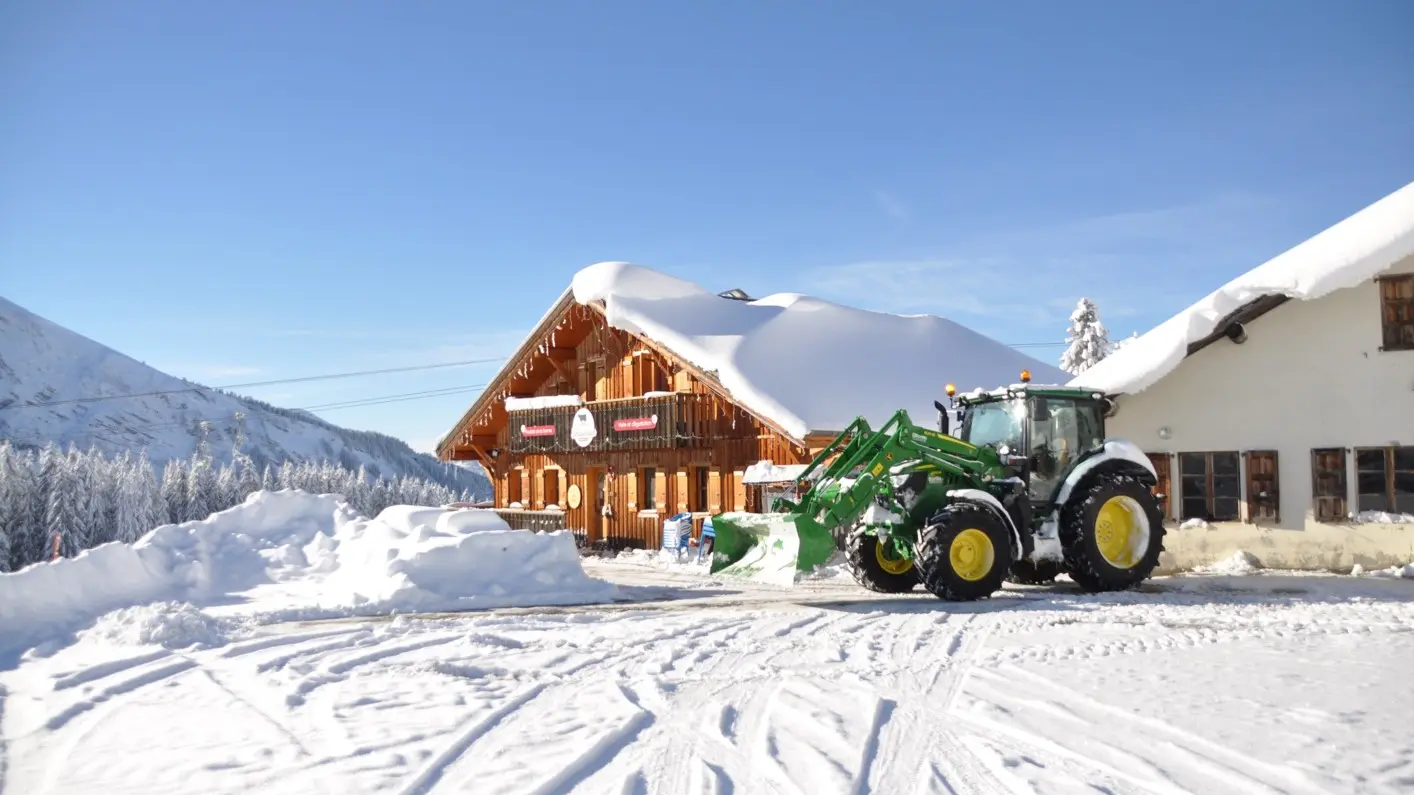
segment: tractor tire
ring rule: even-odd
[[[1022,559],[1013,563],[1007,577],[1008,581],[1019,584],[1034,585],[1042,585],[1051,584],[1064,569],[1063,562],[1048,560],[1037,562],[1027,559]]]
[[[1111,472],[1099,475],[1086,490],[1073,496],[1062,511],[1060,533],[1066,572],[1082,589],[1093,592],[1119,591],[1135,587],[1150,576],[1163,549],[1164,525],[1157,499],[1141,481],[1130,475]]]
[[[858,583],[869,590],[882,593],[909,593],[919,581],[918,569],[914,561],[895,561],[881,550],[878,537],[857,529],[849,535],[846,542],[846,559],[852,574]]]
[[[989,509],[972,503],[954,503],[936,514],[922,530],[916,546],[915,557],[921,580],[927,590],[939,598],[950,601],[970,601],[988,597],[1002,587],[1012,561],[1012,534],[1006,525]]]

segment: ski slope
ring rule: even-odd
[[[1068,587],[1012,588],[984,603],[950,606],[923,594],[900,598],[868,594],[841,577],[808,581],[789,591],[717,582],[684,566],[665,569],[630,561],[587,561],[587,573],[616,582],[626,603],[263,626],[178,606],[136,608],[106,617],[75,642],[0,673],[3,698],[3,793],[536,793],[1255,793],[1408,792],[1414,785],[1414,688],[1407,687],[1407,662],[1414,653],[1414,583],[1403,579],[1269,575],[1165,577],[1138,593],[1087,597]]]

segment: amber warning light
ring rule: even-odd
[[[1022,370],[1020,376],[1022,383],[1029,383],[1031,379],[1031,375],[1029,370]]]
[[[945,388],[946,395],[950,397],[955,396],[956,389],[955,385],[951,383],[948,383]]]

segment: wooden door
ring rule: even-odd
[[[583,496],[584,504],[587,539],[591,543],[603,538],[603,516],[605,473],[602,468],[590,468],[587,472],[586,482]]]

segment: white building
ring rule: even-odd
[[[1414,182],[1226,285],[1071,380],[1119,396],[1108,432],[1139,444],[1156,462],[1170,520],[1163,568],[1194,566],[1223,558],[1240,549],[1253,553],[1266,567],[1343,570],[1401,565],[1414,560],[1414,187]]]

